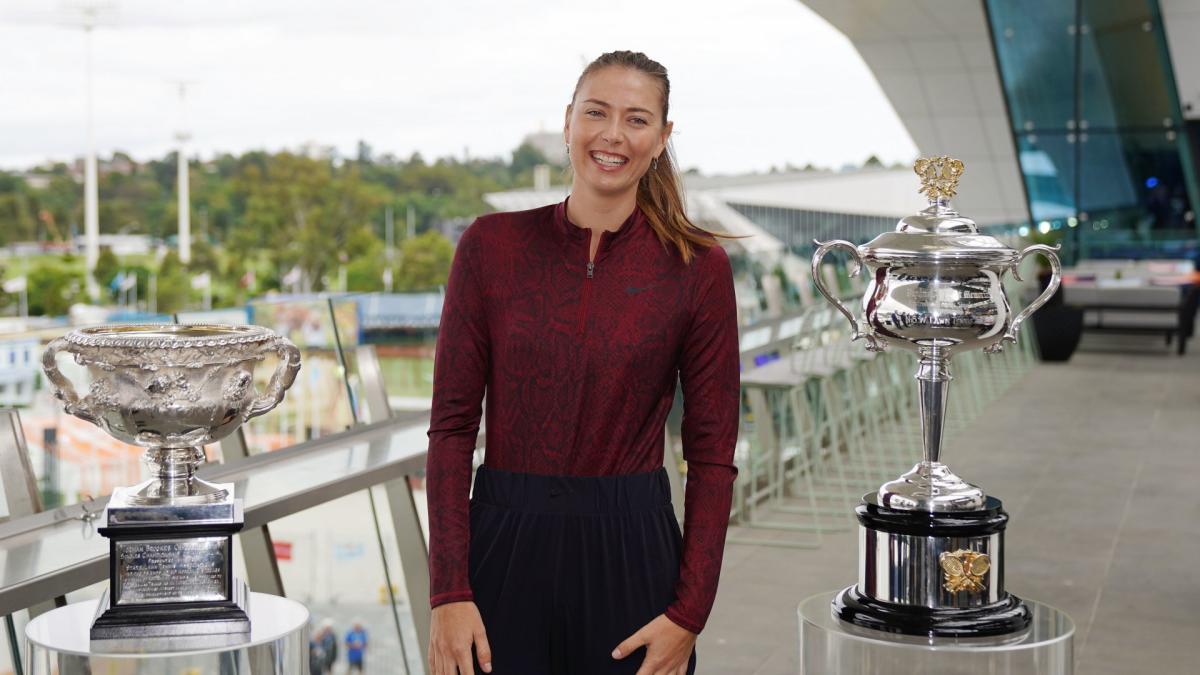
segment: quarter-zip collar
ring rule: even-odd
[[[567,199],[555,206],[553,215],[554,231],[567,250],[579,246],[586,248],[590,242],[591,230],[577,225],[567,218]],[[645,229],[646,221],[640,207],[635,205],[634,210],[616,231],[602,231],[596,255],[596,260],[612,248],[635,237],[629,233]]]

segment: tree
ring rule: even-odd
[[[882,168],[885,166],[880,159],[876,155],[872,154],[865,160],[863,164],[863,168]]]
[[[530,170],[535,166],[539,164],[547,164],[548,161],[541,151],[531,144],[527,142],[523,142],[520,146],[513,151],[511,166],[513,172],[518,174]]]
[[[157,277],[157,296],[156,301],[157,311],[161,313],[172,313],[185,309],[191,294],[191,278],[187,271],[182,264],[176,251],[170,250],[159,265]]]
[[[110,285],[120,269],[120,262],[110,247],[105,246],[100,248],[99,254],[93,274],[96,283],[100,286],[103,291],[107,291]]]
[[[29,310],[31,316],[59,316],[67,313],[71,305],[84,299],[85,291],[84,277],[81,271],[63,264],[59,261],[46,259],[40,262],[29,272],[27,279]]]
[[[399,269],[394,282],[395,291],[412,291],[429,290],[446,284],[454,251],[453,245],[438,232],[430,231],[402,242],[399,253]]]

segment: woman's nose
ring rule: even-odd
[[[614,145],[620,143],[623,138],[619,125],[614,123],[605,128],[601,135],[604,141]]]

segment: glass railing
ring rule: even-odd
[[[211,461],[226,462],[202,467],[202,476],[236,482],[236,495],[245,502],[247,528],[271,527],[271,561],[278,569],[282,592],[311,607],[315,632],[329,624],[340,641],[356,620],[369,631],[377,672],[424,672],[423,649],[409,599],[405,568],[425,570],[424,494],[419,476],[423,472],[427,417],[391,418],[377,406],[388,392],[369,403],[369,388],[384,381],[373,353],[359,355],[360,333],[354,297],[257,301],[244,310],[184,313],[171,318],[180,323],[253,323],[271,328],[295,342],[302,352],[302,372],[280,406],[243,426],[244,445],[219,443],[205,449]],[[98,596],[107,582],[107,541],[82,519],[87,511],[100,511],[113,488],[135,484],[148,476],[140,448],[121,443],[93,425],[63,413],[40,372],[40,357],[49,341],[66,333],[70,327],[62,326],[1,340],[0,344],[19,342],[30,355],[30,389],[18,408],[30,458],[48,512],[0,524],[0,569],[4,570],[0,610],[6,621],[0,631],[0,675],[17,672],[19,646],[32,607],[45,609],[59,595],[73,602]],[[416,563],[401,564],[398,542],[406,531],[393,525],[389,496],[381,487],[391,481],[404,488],[413,522],[422,524],[415,541],[422,542]],[[59,368],[83,392],[90,386],[87,373],[70,358],[60,357]],[[272,355],[255,368],[256,385],[263,390],[277,363]],[[239,544],[234,546],[235,570],[246,579],[246,557],[254,553]]]

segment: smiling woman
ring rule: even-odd
[[[740,401],[736,311],[729,259],[714,237],[689,222],[668,147],[672,125],[667,116],[669,85],[664,67],[639,53],[612,51],[585,68],[566,111],[564,134],[575,175],[571,196],[563,203],[525,212],[489,214],[466,228],[454,256],[437,340],[427,473],[430,505],[431,664],[434,675],[483,672],[510,675],[588,674],[689,675],[696,670],[695,643],[714,603],[730,509]],[[679,382],[683,392],[682,452],[688,463],[683,532],[674,516],[664,462],[665,422]],[[471,467],[485,391],[487,395],[486,456],[471,488]]]

